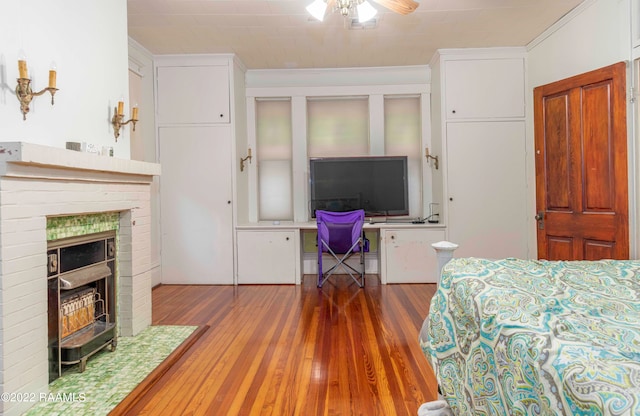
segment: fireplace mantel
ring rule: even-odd
[[[47,223],[49,218],[105,213],[118,213],[118,336],[135,335],[151,324],[151,220],[152,184],[155,176],[160,175],[160,166],[156,164],[122,159],[23,142],[0,142],[0,306],[0,394],[22,394],[26,396],[48,392],[47,321]],[[0,413],[8,416],[19,415],[34,403],[0,401]]]
[[[159,164],[111,157],[24,142],[0,142],[0,176],[24,176],[29,170],[23,169],[26,166],[82,172],[107,173],[146,177],[160,175],[161,171]],[[141,178],[143,182],[150,178]]]

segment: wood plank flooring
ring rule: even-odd
[[[437,391],[435,378],[418,344],[418,335],[435,289],[435,284],[380,285],[376,276],[368,276],[364,290],[360,289],[346,276],[338,276],[321,289],[316,288],[314,276],[307,276],[302,285],[208,286],[159,286],[153,290],[153,325],[208,325],[209,329],[194,344],[131,409],[127,414],[156,415],[310,415],[415,415],[421,403],[435,399]]]

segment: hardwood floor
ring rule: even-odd
[[[209,329],[193,345],[130,410],[127,414],[170,415],[415,415],[421,403],[435,399],[437,392],[435,378],[418,344],[418,335],[435,289],[435,284],[380,285],[376,276],[368,276],[364,289],[359,289],[348,277],[339,276],[319,289],[315,287],[314,276],[308,276],[302,285],[218,286],[161,286],[153,289],[153,325],[208,325]]]

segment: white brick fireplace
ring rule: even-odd
[[[133,336],[151,324],[151,240],[150,193],[153,176],[160,174],[160,165],[121,159],[20,142],[0,142],[0,393],[16,394],[39,394],[48,391],[47,324],[47,247],[46,226],[48,217],[115,212],[119,213],[118,291],[119,336]],[[0,415],[18,415],[35,403],[0,401]]]

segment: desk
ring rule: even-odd
[[[302,233],[317,229],[316,221],[299,223],[292,222],[243,224],[236,227],[236,284],[300,284],[304,274],[316,274],[315,260],[307,259],[305,268]],[[437,267],[437,258],[431,244],[445,239],[445,227],[441,224],[417,224],[394,222],[385,222],[373,223],[366,222],[363,230],[378,230],[378,251],[373,253],[381,283],[436,283],[438,278]]]

